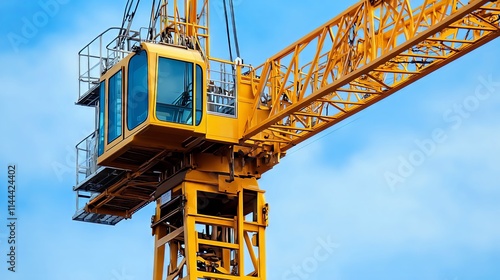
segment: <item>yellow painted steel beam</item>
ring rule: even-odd
[[[208,58],[210,53],[209,47],[210,43],[209,28],[208,24],[209,20],[209,0],[197,0],[193,1],[179,0],[167,1],[163,0],[160,10],[160,31],[155,35],[155,39],[157,40],[166,34],[168,39],[167,43],[177,45],[184,45],[189,42],[193,44],[195,48],[201,50],[206,58]],[[169,4],[171,10],[173,13],[169,15]]]
[[[224,248],[231,249],[239,249],[239,245],[230,243],[217,241],[202,239],[198,239],[198,244],[206,245],[214,247]]]
[[[259,266],[257,257],[253,249],[252,244],[249,237],[248,232],[245,231],[244,233],[244,237],[245,243],[247,247],[248,252],[250,256],[251,261],[253,265],[254,269],[258,269]]]
[[[155,241],[155,247],[159,247],[162,246],[176,238],[180,235],[184,233],[184,227],[180,227],[175,230],[167,235],[164,236]]]
[[[117,215],[129,218],[137,211],[152,201],[151,196],[143,195],[128,195],[123,193],[129,191],[127,190],[138,186],[140,187],[149,186],[153,188],[159,184],[155,181],[151,182],[139,182],[136,180],[165,156],[166,151],[162,151],[146,162],[135,172],[129,172],[122,178],[120,180],[109,187],[104,191],[89,201],[85,207],[86,212],[101,213],[99,209],[105,208],[116,198],[127,198],[136,200],[137,202],[133,207],[123,212],[127,215]],[[110,205],[114,207],[118,205]],[[151,195],[153,190],[152,188]]]
[[[264,280],[266,267],[265,260],[265,251],[260,248],[265,248],[265,230],[267,226],[267,215],[269,207],[264,198],[264,194],[257,186],[254,179],[250,178],[242,179],[239,190],[236,195],[237,203],[227,203],[211,204],[211,208],[215,207],[214,212],[227,212],[233,218],[225,218],[218,214],[197,214],[207,207],[199,203],[199,192],[209,191],[216,196],[223,197],[229,195],[224,191],[220,191],[219,185],[213,185],[211,173],[206,173],[206,184],[184,180],[171,195],[185,198],[183,205],[182,215],[174,216],[169,214],[173,210],[165,211],[170,206],[165,206],[168,202],[157,200],[157,205],[152,227],[155,240],[154,274],[153,279],[157,280],[170,279],[245,279]],[[245,216],[250,214],[257,215],[257,222],[245,222]],[[244,273],[247,266],[254,269],[251,278]],[[254,245],[249,236],[250,232],[257,235],[258,240]],[[250,195],[249,199],[245,199],[244,195]],[[167,249],[170,253],[167,259]],[[198,180],[204,176],[197,176]],[[250,260],[245,257],[250,256]],[[167,266],[168,270],[164,271]]]
[[[500,36],[500,1],[489,1],[425,0],[422,6],[413,9],[409,0],[380,1],[374,6],[367,0],[359,3],[269,59],[250,74],[259,81],[253,86],[255,100],[251,116],[247,121],[241,142],[250,145],[272,145],[282,152],[364,109],[488,42]],[[269,112],[264,119],[260,118],[258,111]]]

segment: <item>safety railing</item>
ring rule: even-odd
[[[97,147],[98,133],[99,132],[95,131],[81,141],[76,145],[76,186],[77,186],[88,177],[92,174],[98,169],[97,160]]]
[[[111,215],[105,215],[88,212],[85,208],[87,204],[109,186],[124,176],[126,171],[97,165],[98,149],[98,131],[95,131],[81,141],[76,146],[76,184],[73,190],[76,192],[76,212],[72,219],[74,220],[113,225],[123,219],[123,217]]]
[[[236,92],[234,65],[229,63],[218,62],[218,67],[214,67],[209,70],[209,77],[207,95],[207,109],[209,113],[218,114],[228,116],[236,117],[237,91]],[[211,63],[212,67],[215,63]]]
[[[134,45],[141,42],[140,32],[134,31],[129,31],[123,28],[113,27],[108,29],[100,34],[79,51],[79,94],[78,101],[87,94],[94,91],[98,87],[100,78],[103,73],[117,63],[128,54],[130,53]]]

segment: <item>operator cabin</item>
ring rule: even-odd
[[[241,70],[237,66],[236,77],[232,71],[216,70],[210,72],[210,81],[207,81],[207,66],[199,51],[173,46],[143,42],[135,51],[116,64],[102,75],[99,90],[98,127],[98,165],[134,170],[160,151],[165,149],[174,152],[184,153],[196,148],[215,151],[222,144],[238,144],[243,127],[238,121],[237,114],[250,110],[252,102],[238,102],[240,97],[250,101],[250,83],[237,83],[239,88],[235,88],[235,81]]]

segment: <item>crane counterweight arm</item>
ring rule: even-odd
[[[248,144],[277,144],[282,152],[362,110],[471,51],[500,36],[500,1],[425,0],[420,7],[413,9],[409,0],[374,1],[365,0],[359,3],[269,59],[251,73],[253,79],[260,79],[252,88],[256,99],[251,117],[247,122],[242,141]],[[264,119],[257,119],[259,110],[268,112]]]

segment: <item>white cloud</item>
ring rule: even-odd
[[[0,81],[3,85],[2,94],[6,101],[0,104],[0,110],[8,119],[2,127],[11,134],[3,134],[0,138],[3,147],[9,148],[0,150],[0,160],[19,164],[21,169],[28,171],[33,176],[42,176],[49,180],[60,181],[69,177],[73,180],[75,167],[75,145],[81,140],[92,132],[94,128],[94,108],[87,108],[74,105],[78,95],[78,51],[104,29],[116,16],[112,16],[106,11],[93,12],[94,25],[88,25],[88,17],[83,13],[78,17],[74,19],[77,24],[71,32],[51,33],[51,29],[46,28],[39,31],[37,39],[30,47],[26,46],[18,53],[5,53],[0,55],[0,59],[5,67],[0,68]],[[73,36],[79,34],[69,40],[68,36]],[[66,12],[70,9],[65,7]]]

